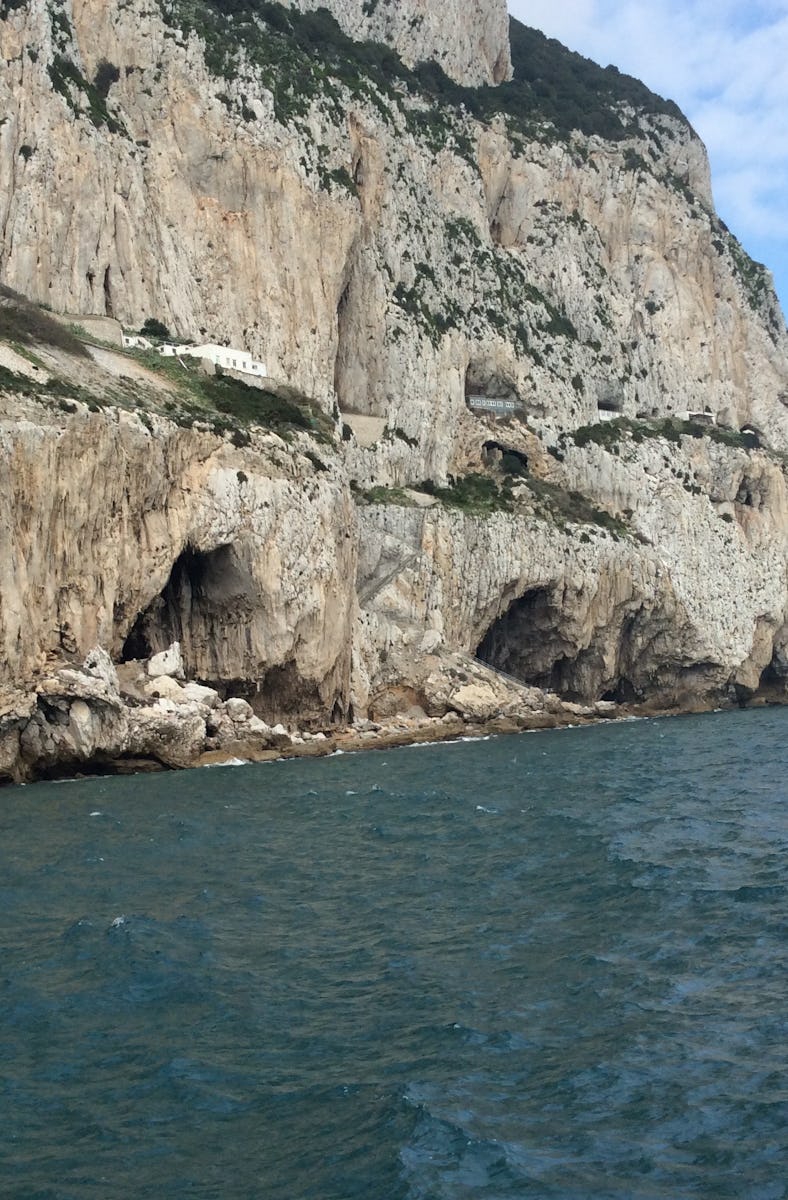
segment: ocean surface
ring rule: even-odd
[[[638,722],[306,761],[5,789],[0,795],[0,1193],[11,1200],[512,1200],[781,1200],[788,1190],[788,708]]]

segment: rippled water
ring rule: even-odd
[[[788,790],[785,777],[788,709],[627,724],[314,761],[14,789],[0,793],[2,873],[0,877],[0,1192],[17,1200],[127,1200],[193,1197],[221,1200],[457,1200],[461,1198],[778,1200],[788,1195]]]

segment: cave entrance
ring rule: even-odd
[[[575,688],[576,649],[560,634],[561,612],[549,588],[533,588],[514,600],[506,612],[492,624],[476,649],[476,657],[494,669],[511,676],[520,682],[561,693],[570,698],[579,698]]]
[[[602,694],[601,699],[619,704],[632,704],[640,702],[643,698],[643,694],[627,677],[620,677],[611,688]]]
[[[625,396],[623,387],[619,384],[613,383],[607,383],[600,387],[597,398],[597,408],[601,419],[613,419],[624,414],[625,409]]]
[[[466,404],[471,411],[477,414],[485,414],[497,417],[512,417],[522,412],[523,406],[513,380],[498,368],[483,360],[474,360],[467,367],[465,382],[465,394]]]
[[[484,442],[482,447],[484,460],[487,466],[494,467],[500,470],[506,475],[527,475],[529,466],[527,455],[521,451],[496,440],[489,439]]]
[[[773,697],[782,698],[788,691],[788,648],[775,646],[772,659],[762,672],[760,677],[758,691],[769,698]]]
[[[175,641],[180,642],[185,663],[204,677],[207,664],[216,657],[213,647],[219,644],[223,629],[229,621],[238,622],[250,613],[252,581],[249,571],[232,545],[224,545],[206,553],[187,546],[175,561],[168,581],[161,593],[138,615],[123,644],[121,662],[146,658],[168,648]]]

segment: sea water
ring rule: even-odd
[[[18,1200],[306,1200],[608,1200],[777,1200],[788,1195],[788,709],[639,722],[278,764],[34,786],[0,791],[0,1195]]]

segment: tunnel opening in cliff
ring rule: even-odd
[[[514,382],[507,372],[502,370],[494,363],[482,357],[470,362],[466,370],[465,383],[465,399],[467,407],[474,412],[500,417],[514,416],[523,408]]]
[[[221,677],[222,673],[219,657],[224,628],[229,624],[248,624],[252,609],[252,580],[248,569],[230,543],[206,552],[187,546],[175,561],[164,589],[136,618],[124,642],[121,653],[121,662],[147,658],[166,649],[174,642],[180,642],[187,672],[208,682]]]
[[[532,588],[514,600],[506,611],[491,624],[476,650],[476,657],[489,666],[526,684],[559,693],[572,700],[582,699],[584,691],[577,647],[561,633],[562,613],[551,588]]]

